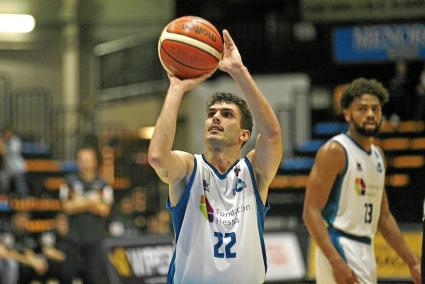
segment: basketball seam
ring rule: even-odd
[[[170,33],[164,30],[162,35],[161,35],[160,39],[161,45],[164,40],[171,40],[173,41],[185,43],[192,46],[202,50],[210,54],[216,58],[218,60],[222,59],[221,58],[221,54],[213,47],[205,43],[187,36],[179,34],[174,33]]]
[[[220,33],[218,31],[214,26],[214,29],[211,28],[212,24],[208,22],[209,23],[205,23],[202,18],[195,17],[198,18],[195,20],[197,24],[199,24],[210,30],[210,31],[214,33],[217,38],[221,40],[219,41],[222,42]],[[176,31],[170,32],[168,30],[168,25],[164,30],[170,33],[183,34]],[[186,20],[181,19],[182,23],[183,22]],[[177,22],[174,23],[176,24],[181,21],[175,21]]]
[[[204,70],[211,70],[211,68],[202,68],[196,67],[189,65],[186,64],[178,60],[169,54],[165,48],[164,49],[162,45],[160,47],[164,52],[166,54],[176,62],[179,63],[179,64],[191,69],[203,71]],[[166,68],[164,68],[168,71],[170,71]],[[162,61],[161,62],[162,64]]]

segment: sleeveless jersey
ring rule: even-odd
[[[334,184],[327,203],[322,213],[328,225],[329,226],[355,236],[366,237],[372,238],[376,233],[378,221],[380,216],[381,202],[384,189],[385,175],[385,168],[383,158],[380,152],[376,146],[372,145],[370,153],[366,151],[346,134],[339,134],[331,139],[342,145],[346,153],[346,161],[345,170],[342,174],[338,176]]]
[[[171,213],[176,240],[175,249],[168,274],[168,283],[216,283],[264,283],[267,266],[263,235],[265,217],[269,207],[263,204],[259,194],[252,165],[247,158],[239,159],[227,172],[222,174],[205,160],[203,155],[195,155],[193,172],[185,187],[182,198],[175,207],[171,207],[168,199],[167,206]]]

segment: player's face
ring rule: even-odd
[[[344,112],[346,120],[349,122],[356,132],[363,136],[370,137],[377,136],[382,122],[382,111],[379,99],[375,96],[370,94],[365,94],[361,96],[354,99],[348,110]]]
[[[218,102],[213,105],[207,110],[207,118],[205,122],[205,138],[207,143],[211,143],[219,145],[227,145],[229,146],[238,144],[244,142],[246,138],[245,138],[247,130],[241,129],[241,115],[239,110],[237,106],[231,103],[222,102]]]
[[[77,160],[80,171],[85,172],[92,172],[96,171],[97,167],[97,162],[96,153],[91,149],[82,149],[78,151]]]

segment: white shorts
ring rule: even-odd
[[[369,244],[354,240],[341,235],[333,234],[331,238],[334,244],[334,245],[346,261],[348,265],[353,271],[361,284],[377,284],[376,262],[374,253],[373,244]],[[316,258],[316,283],[321,284],[332,284],[336,283],[334,279],[332,269],[326,257],[318,247]]]

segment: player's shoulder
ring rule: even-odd
[[[187,173],[191,173],[193,169],[195,162],[195,155],[191,153],[179,150],[174,150],[173,153],[179,157],[184,163],[186,167],[187,171]]]
[[[337,155],[335,156],[344,155],[345,157],[345,150],[343,145],[338,141],[334,139],[329,139],[325,144],[321,146],[318,153],[319,153],[323,155],[327,155],[332,156]]]
[[[337,141],[330,139],[325,144],[321,146],[316,155],[315,162],[316,166],[326,168],[331,167],[340,168],[344,168],[346,160],[346,152],[342,144]]]

